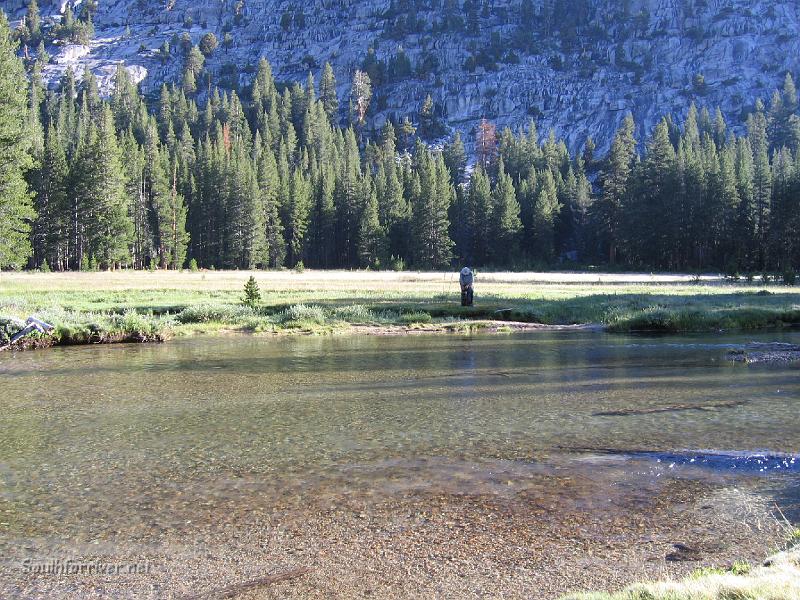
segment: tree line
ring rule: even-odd
[[[27,75],[3,16],[0,20],[0,148],[6,160],[0,162],[0,267],[64,270],[119,268],[273,268],[305,266],[320,268],[447,268],[457,263],[502,268],[544,267],[562,260],[662,269],[795,270],[800,264],[800,247],[797,234],[800,211],[800,123],[797,95],[790,75],[767,109],[759,100],[748,118],[746,135],[733,135],[721,115],[691,106],[682,124],[666,116],[640,145],[632,117],[625,118],[606,157],[596,157],[591,138],[577,155],[552,133],[541,139],[534,123],[518,131],[498,131],[486,120],[475,131],[475,162],[471,165],[459,134],[441,149],[424,144],[410,118],[372,134],[366,127],[371,91],[368,74],[358,71],[353,78],[348,124],[344,125],[333,70],[326,64],[318,86],[310,73],[306,85],[276,83],[268,62],[262,59],[246,99],[214,88],[200,101],[190,75],[179,85],[163,86],[158,101],[148,104],[121,65],[110,98],[101,98],[95,77],[87,71],[79,81],[69,69],[55,91],[43,89],[40,59],[31,61]],[[420,115],[433,114],[427,98]]]

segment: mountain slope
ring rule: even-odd
[[[427,94],[431,94],[443,123],[468,132],[483,115],[502,125],[517,126],[534,117],[542,131],[552,127],[575,149],[591,134],[604,149],[625,113],[631,110],[641,128],[649,130],[664,113],[684,114],[690,102],[721,107],[729,121],[738,125],[757,97],[767,99],[787,71],[797,73],[800,60],[800,4],[791,0],[533,0],[417,0],[368,1],[320,0],[100,0],[94,19],[96,38],[88,47],[66,46],[50,49],[55,61],[45,71],[45,78],[54,82],[69,64],[79,73],[88,64],[109,87],[116,63],[123,60],[148,92],[156,92],[164,80],[180,82],[184,59],[179,38],[185,31],[196,44],[204,33],[213,32],[221,43],[229,32],[231,47],[221,44],[205,63],[214,84],[247,87],[260,56],[268,57],[278,80],[304,80],[310,69],[317,77],[325,61],[333,63],[344,111],[352,72],[365,67],[375,82],[370,116],[377,127],[387,118],[417,114]],[[63,2],[41,1],[42,16],[59,14]],[[25,12],[22,0],[9,0],[7,9],[19,19]],[[166,40],[172,49],[166,59],[157,52]]]

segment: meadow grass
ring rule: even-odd
[[[795,600],[800,597],[800,549],[796,548],[771,557],[763,566],[751,567],[743,563],[737,563],[729,570],[711,569],[701,569],[683,580],[636,584],[615,593],[581,593],[564,596],[561,600]]]
[[[486,321],[517,321],[550,325],[599,324],[614,332],[645,331],[669,332],[764,329],[800,325],[800,288],[729,282],[718,276],[574,273],[478,273],[475,307],[460,307],[457,273],[411,273],[307,270],[302,273],[290,271],[262,272],[232,271],[175,272],[21,273],[0,273],[0,317],[22,318],[34,314],[56,325],[56,340],[62,343],[101,341],[148,340],[196,331],[310,332],[317,333],[344,330],[353,325],[374,326],[413,326],[434,325],[443,330],[465,330]],[[244,307],[241,300],[244,283],[252,273],[257,279],[263,299],[255,308]],[[0,324],[0,339],[13,326]]]

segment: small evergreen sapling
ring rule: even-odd
[[[244,287],[244,295],[242,298],[242,304],[251,308],[256,308],[261,301],[261,296],[259,288],[254,276],[251,275]]]

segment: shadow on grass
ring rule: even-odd
[[[614,332],[651,331],[666,332],[769,329],[800,325],[800,298],[795,294],[773,294],[768,296],[740,293],[736,294],[661,295],[645,294],[599,294],[567,299],[511,299],[490,297],[478,298],[474,307],[462,307],[454,302],[416,302],[396,303],[390,302],[367,305],[374,310],[387,310],[400,313],[425,312],[434,318],[483,319],[537,323],[552,325],[601,324]]]

